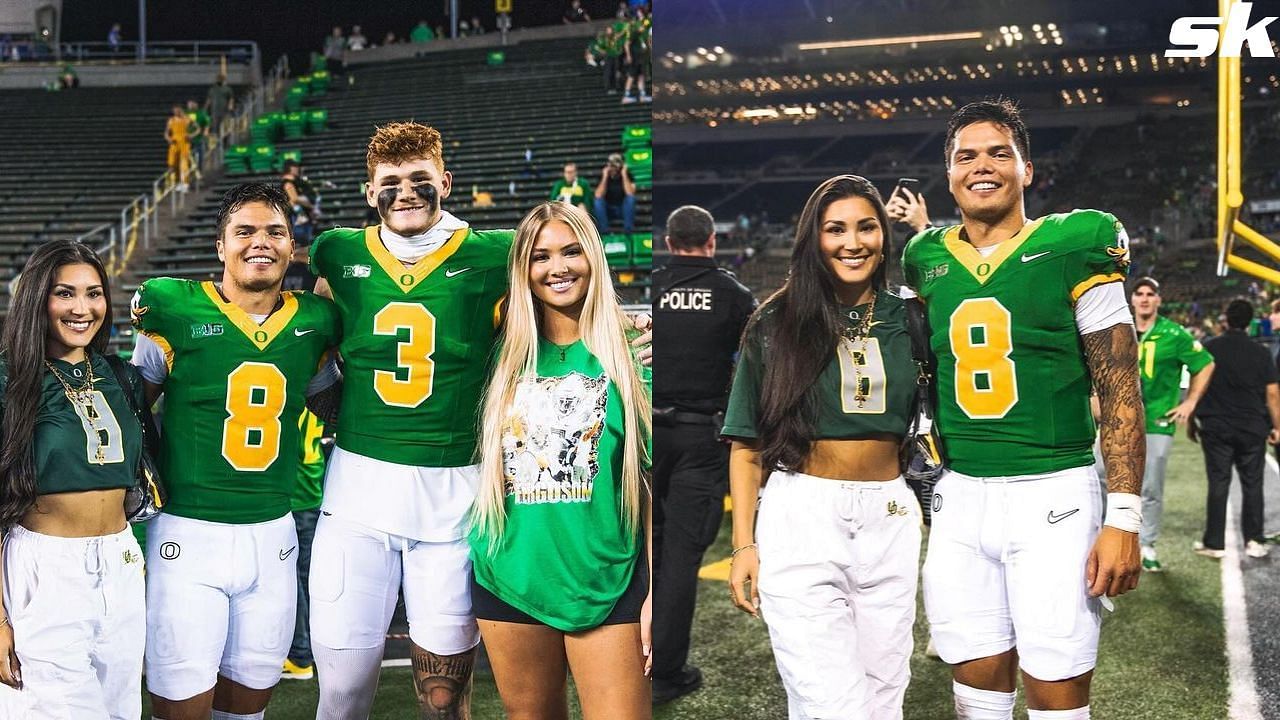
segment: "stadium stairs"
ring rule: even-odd
[[[276,152],[300,151],[305,175],[321,194],[319,228],[365,225],[371,214],[361,189],[366,179],[365,147],[376,125],[410,119],[435,126],[443,134],[446,166],[453,176],[453,190],[443,207],[478,228],[514,228],[527,209],[546,199],[565,162],[576,162],[581,176],[594,186],[609,153],[620,151],[623,126],[649,123],[649,104],[619,105],[619,97],[604,94],[598,71],[582,64],[580,37],[524,43],[506,48],[503,63],[492,65],[487,50],[465,50],[353,67],[347,79],[337,77],[324,95],[308,97],[303,107],[328,109],[328,128],[313,135],[277,142]],[[220,279],[222,270],[214,249],[215,219],[221,194],[236,183],[252,180],[275,183],[279,173],[230,174],[212,179],[172,230],[153,243],[146,262],[132,269],[133,285],[153,276]],[[638,191],[636,228],[652,227],[650,190]],[[533,150],[532,168],[526,167],[525,148]]]

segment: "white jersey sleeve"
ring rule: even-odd
[[[1109,282],[1089,289],[1075,303],[1075,321],[1080,335],[1085,335],[1121,324],[1133,325],[1134,322],[1122,282]]]
[[[144,380],[153,384],[163,384],[168,374],[168,367],[163,349],[153,340],[144,334],[137,333],[134,351],[130,362],[137,367]]]

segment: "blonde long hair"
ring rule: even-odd
[[[624,439],[620,513],[629,531],[640,527],[643,505],[650,492],[641,467],[648,458],[647,441],[651,434],[651,402],[630,347],[626,330],[633,325],[621,309],[611,281],[602,242],[593,222],[580,210],[561,202],[546,202],[532,209],[519,223],[510,255],[510,292],[506,318],[501,337],[501,350],[485,395],[481,420],[481,487],[471,513],[471,521],[489,541],[489,552],[496,550],[506,522],[502,435],[519,409],[512,406],[516,389],[523,379],[537,372],[540,304],[533,296],[528,277],[533,247],[541,231],[551,222],[565,222],[579,241],[591,271],[579,324],[585,348],[599,361],[623,405]]]

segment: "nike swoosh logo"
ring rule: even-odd
[[[446,270],[445,275],[448,279],[458,275],[467,272],[472,268],[468,268],[464,268],[455,270]]]
[[[295,336],[300,337],[315,331],[313,329],[308,329],[304,330],[299,328],[295,328],[294,332]]]
[[[1079,508],[1076,508],[1061,514],[1055,514],[1054,510],[1049,511],[1047,518],[1050,524],[1055,524],[1058,522],[1079,512]]]
[[[1030,262],[1034,260],[1049,254],[1053,251],[1045,251],[1032,255],[1028,255],[1024,253],[1021,257],[1021,262],[1025,263]]]
[[[287,560],[296,548],[295,546],[288,549],[287,551],[285,550],[280,551],[279,556],[282,561]]]

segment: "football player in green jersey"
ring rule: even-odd
[[[1158,313],[1161,302],[1159,283],[1152,277],[1141,277],[1134,283],[1131,299],[1139,341],[1138,361],[1146,415],[1146,458],[1142,486],[1142,524],[1139,540],[1144,570],[1158,572],[1162,568],[1154,546],[1159,535],[1163,504],[1163,489],[1166,467],[1176,427],[1187,422],[1207,388],[1214,369],[1213,357],[1184,327]],[[1185,399],[1180,399],[1183,368],[1192,375]]]
[[[845,175],[828,179],[814,190],[800,215],[787,283],[758,309],[747,326],[727,408],[723,435],[733,439],[729,470],[733,509],[733,555],[730,574],[730,598],[746,613],[766,616],[777,666],[787,692],[790,718],[859,718],[900,720],[909,675],[921,531],[920,506],[899,471],[899,447],[909,425],[916,384],[903,300],[886,289],[888,220],[878,191],[864,178]]]
[[[217,251],[225,266],[221,283],[159,278],[145,282],[134,297],[133,318],[140,335],[133,359],[147,382],[149,397],[167,396],[160,465],[171,496],[163,514],[148,525],[148,552],[146,676],[156,718],[171,720],[214,717],[241,720],[261,719],[290,646],[297,596],[296,533],[289,506],[298,471],[301,414],[309,381],[339,336],[338,312],[330,301],[310,293],[281,292],[281,283],[293,249],[289,225],[290,202],[279,188],[253,183],[233,187],[224,197],[218,215]]]
[[[935,488],[932,528],[924,571],[925,602],[936,650],[953,668],[956,709],[959,718],[1011,718],[1018,670],[1022,670],[1030,718],[1088,718],[1090,688],[1104,599],[1136,588],[1140,572],[1138,537],[1145,438],[1135,335],[1123,284],[1128,262],[1127,236],[1114,217],[1091,209],[1027,220],[1023,194],[1033,181],[1029,136],[1015,105],[1002,100],[973,103],[958,110],[948,123],[945,152],[949,188],[961,212],[962,225],[925,230],[910,241],[903,255],[906,281],[925,300],[937,362],[938,425],[951,468]],[[1109,481],[1105,526],[1099,527],[1102,505],[1090,449],[1096,433],[1089,406],[1090,383],[1096,387],[1101,407],[1101,450]]]
[[[469,548],[464,536],[466,517],[480,480],[474,461],[478,409],[507,286],[507,267],[513,232],[476,230],[440,207],[452,190],[452,175],[445,169],[440,133],[417,123],[394,123],[379,128],[367,146],[368,204],[378,210],[383,224],[361,229],[335,229],[322,234],[311,247],[311,268],[320,278],[316,292],[331,293],[340,312],[344,331],[342,399],[313,548],[311,579],[311,638],[320,689],[319,719],[367,718],[375,694],[386,635],[399,590],[403,586],[417,695],[428,717],[469,717],[470,678],[479,636],[469,597]]]
[[[134,369],[106,355],[112,318],[108,275],[95,251],[74,240],[51,240],[40,246],[27,262],[9,306],[0,342],[0,410],[4,443],[0,456],[0,529],[3,533],[3,608],[0,612],[0,684],[0,716],[36,720],[138,718],[141,713],[141,678],[145,623],[143,565],[140,549],[125,520],[125,490],[134,484],[143,446],[141,427],[130,406],[143,406],[142,380]]]

